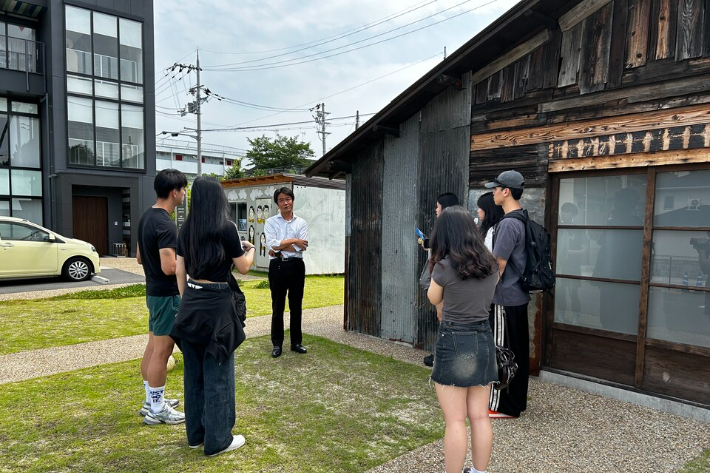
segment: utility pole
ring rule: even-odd
[[[202,170],[201,131],[201,89],[200,74],[199,51],[197,49],[196,68],[197,85],[196,90],[196,105],[197,127],[196,133],[197,149],[197,177],[202,176]]]
[[[359,128],[359,110],[357,110],[356,113],[356,118],[355,129]]]
[[[326,117],[329,113],[325,113],[325,104],[321,103],[316,105],[312,110],[316,111],[315,121],[322,128],[316,133],[322,136],[321,137],[323,154],[324,156],[326,152],[326,136],[330,134],[329,132],[326,132],[326,127],[327,123],[326,121]]]
[[[447,55],[446,46],[444,48],[444,59],[446,59]]]

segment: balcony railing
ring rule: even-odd
[[[0,68],[26,72],[39,73],[43,73],[44,44],[40,42],[11,37],[0,35]]]

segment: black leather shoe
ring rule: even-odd
[[[282,347],[280,346],[274,346],[271,356],[274,358],[281,356],[282,352]]]
[[[298,345],[291,345],[291,351],[293,351],[300,354],[303,354],[307,353],[307,349],[303,346],[300,344],[296,344]]]

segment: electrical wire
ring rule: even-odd
[[[314,56],[342,49],[385,35],[430,18],[439,14],[457,7],[469,2],[473,0],[465,0],[457,4],[434,14],[388,31],[346,45],[333,48],[324,51],[295,58],[250,66],[238,67],[226,67],[244,63],[238,63],[210,66],[204,66],[204,70],[216,72],[257,71],[285,67],[307,63],[333,57],[366,48],[399,38],[408,35],[453,19],[499,1],[500,0],[492,0],[473,8],[424,26],[378,41],[344,51],[324,56],[314,58]],[[307,58],[313,59],[301,60]]]
[[[199,50],[205,52],[223,55],[238,55],[261,54],[287,50],[309,45],[316,46],[313,43],[330,40],[334,41],[341,38],[370,28],[395,18],[401,13],[405,14],[409,11],[414,11],[415,9],[422,8],[418,5],[425,3],[422,7],[434,2],[439,0],[428,1],[430,0],[424,0],[426,1],[415,4],[411,7],[401,10],[370,23],[368,23],[354,29],[350,30],[331,36],[291,46],[267,50],[246,52],[230,52],[201,49]]]

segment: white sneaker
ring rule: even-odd
[[[139,415],[144,417],[145,416],[150,412],[150,408],[151,406],[149,402],[145,401],[142,407],[139,412]],[[169,405],[171,406],[169,407],[176,408],[179,404],[179,400],[177,399],[165,399],[164,402]]]
[[[180,424],[185,422],[185,414],[175,410],[167,403],[165,403],[163,409],[157,413],[150,411],[148,413],[144,418],[144,423],[150,425],[158,425],[164,423],[170,425]]]
[[[232,442],[229,446],[222,450],[212,454],[206,456],[210,457],[214,456],[234,450],[238,449],[246,443],[245,438],[241,435],[235,435]]]

